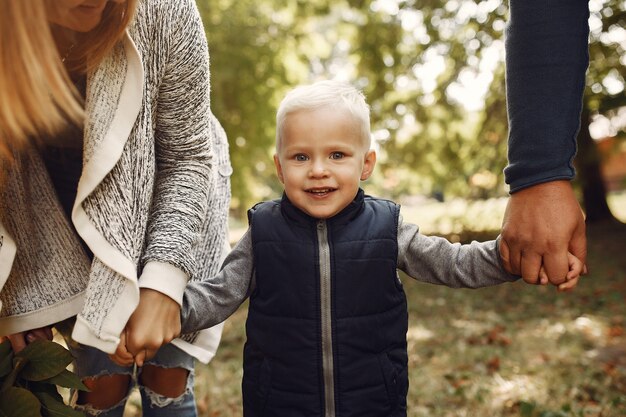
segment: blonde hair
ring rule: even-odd
[[[322,80],[309,85],[301,85],[288,92],[281,102],[277,111],[276,120],[276,150],[280,148],[282,141],[285,121],[289,114],[299,111],[315,110],[324,107],[329,107],[347,110],[359,124],[361,137],[368,150],[371,143],[370,122],[370,112],[363,93],[348,83],[334,80]]]
[[[83,111],[78,94],[74,88],[59,56],[50,31],[43,2],[39,0],[0,0],[0,75],[0,156],[3,162],[12,162],[14,152],[20,152],[32,145],[31,138],[44,134],[54,134],[70,121],[77,123],[82,122]]]
[[[82,100],[71,80],[59,54],[51,32],[46,12],[46,4],[54,4],[47,0],[0,0],[0,165],[11,165],[15,156],[36,144],[41,136],[58,134],[68,123],[82,124],[84,114]],[[104,11],[102,21],[95,29],[80,36],[71,56],[66,63],[69,70],[78,73],[84,73],[96,67],[110,50],[121,38],[134,13],[137,0],[128,0],[124,3],[108,3]],[[0,185],[3,180],[0,170]]]
[[[70,72],[85,73],[95,68],[123,36],[128,25],[134,16],[137,0],[127,0],[123,3],[109,2],[104,9],[101,22],[98,26],[89,32],[78,34],[78,41],[76,46],[68,58],[66,64]]]

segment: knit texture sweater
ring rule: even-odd
[[[8,186],[3,190],[0,259],[0,334],[12,333],[51,323],[78,313],[73,339],[113,353],[123,327],[139,302],[139,287],[155,288],[182,303],[182,293],[188,280],[198,280],[217,273],[224,251],[230,194],[229,187],[230,166],[227,141],[223,130],[210,111],[208,50],[201,20],[193,0],[151,0],[139,2],[137,13],[124,38],[88,77],[85,107],[83,166],[71,219],[76,231],[94,253],[92,265],[85,264],[83,249],[64,216],[39,156],[33,153],[24,159],[29,171],[11,169]],[[178,339],[176,343],[204,361],[213,354]],[[198,338],[192,335],[186,341],[192,342]]]

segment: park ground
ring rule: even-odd
[[[622,223],[590,225],[588,229],[590,272],[572,293],[558,293],[551,287],[530,286],[522,282],[477,290],[457,290],[419,283],[407,277],[402,277],[410,309],[408,341],[410,376],[410,386],[408,398],[409,417],[621,417],[626,416],[626,225]],[[197,365],[196,390],[199,415],[209,417],[242,417],[241,402],[242,350],[245,339],[244,326],[247,308],[244,304],[226,323],[221,345],[210,365]],[[501,200],[490,200],[470,204],[460,201],[445,204],[427,202],[403,207],[404,219],[422,225],[423,232],[444,234],[454,240],[483,239],[497,232],[505,203]],[[626,222],[626,193],[613,198],[612,207],[615,214]],[[125,417],[141,415],[136,397],[127,407]]]

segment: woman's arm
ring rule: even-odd
[[[143,261],[145,265],[138,282],[141,288],[139,305],[129,320],[126,329],[126,346],[138,364],[152,356],[161,344],[170,342],[180,331],[179,317],[183,291],[189,278],[197,268],[194,253],[203,221],[207,215],[209,199],[214,189],[214,168],[212,158],[212,131],[210,112],[208,47],[199,14],[192,0],[168,2],[169,7],[161,9],[158,13],[167,13],[167,19],[159,18],[168,23],[161,28],[167,47],[157,53],[168,55],[163,76],[158,85],[146,87],[158,88],[155,118],[155,140],[157,168],[153,203],[149,220]]]

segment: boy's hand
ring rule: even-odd
[[[114,354],[110,355],[109,356],[112,361],[118,365],[122,366],[127,367],[131,366],[134,362],[134,358],[132,354],[127,350],[126,343],[126,333],[127,329],[125,328],[120,336],[120,341],[116,350]]]
[[[581,260],[580,260],[571,253],[568,251],[567,256],[569,270],[565,277],[565,281],[560,284],[556,285],[558,291],[565,292],[569,291],[575,288],[581,275],[586,273],[585,267]],[[542,285],[548,284],[549,282],[548,276],[543,265],[540,270],[538,283]]]
[[[558,285],[557,289],[562,292],[566,292],[570,291],[575,288],[578,282],[581,275],[585,275],[587,272],[586,267],[581,260],[572,254],[568,252],[568,257],[569,269],[568,273],[566,277],[566,282]]]
[[[144,361],[153,357],[161,346],[170,342],[181,333],[180,305],[168,296],[158,291],[142,287],[140,291],[140,299],[139,304],[131,316],[126,326],[126,350],[134,356],[135,363],[139,366],[143,366]]]

